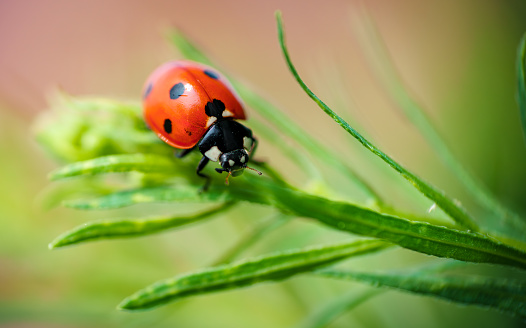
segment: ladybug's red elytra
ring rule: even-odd
[[[143,89],[143,110],[146,123],[163,141],[176,148],[183,149],[177,156],[182,157],[197,147],[203,156],[197,167],[196,173],[206,179],[204,190],[208,188],[211,179],[201,172],[210,160],[220,163],[221,168],[215,168],[218,173],[227,172],[226,185],[230,176],[240,176],[246,168],[252,169],[261,175],[261,172],[246,166],[258,142],[252,135],[252,131],[234,119],[244,120],[246,117],[242,103],[230,84],[224,77],[211,67],[191,61],[170,61],[157,68],[147,79]]]

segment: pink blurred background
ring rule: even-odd
[[[340,112],[349,111],[382,148],[430,180],[442,184],[445,171],[413,126],[396,110],[373,74],[353,31],[353,14],[360,4],[365,4],[409,90],[421,101],[440,132],[456,154],[473,172],[515,206],[522,205],[523,183],[526,179],[523,167],[525,160],[514,96],[515,89],[514,64],[515,50],[522,31],[526,30],[526,5],[521,1],[442,1],[438,2],[404,1],[344,1],[340,0],[314,1],[126,1],[120,0],[70,1],[48,0],[7,1],[0,1],[0,105],[28,122],[46,107],[46,96],[58,86],[71,94],[116,97],[137,100],[145,77],[158,65],[178,56],[162,35],[169,27],[176,26],[193,38],[223,68],[251,84],[326,143],[345,151],[348,144],[339,142],[345,137],[323,113],[304,95],[287,71],[277,44],[274,11],[280,8],[283,13],[292,57],[306,82],[330,105]],[[456,180],[446,177],[442,188]],[[487,131],[499,131],[498,138]]]
[[[46,109],[48,96],[58,88],[76,95],[98,95],[139,101],[143,81],[155,67],[179,56],[163,35],[173,25],[193,38],[220,67],[251,85],[326,144],[339,150],[366,153],[360,147],[351,146],[347,136],[305,96],[286,68],[278,45],[274,14],[276,8],[282,11],[292,59],[308,85],[324,100],[370,135],[378,146],[424,178],[462,200],[466,199],[466,192],[412,125],[395,106],[370,68],[353,29],[353,13],[364,3],[373,18],[395,64],[411,94],[424,104],[431,119],[462,163],[506,204],[522,213],[526,212],[526,156],[515,101],[515,54],[520,37],[526,29],[526,3],[522,1],[391,1],[379,0],[357,1],[331,0],[318,1],[236,0],[212,1],[147,1],[103,0],[81,1],[51,0],[0,0],[0,143],[1,158],[0,220],[5,235],[0,234],[0,295],[6,295],[0,302],[35,300],[67,303],[67,297],[44,284],[77,288],[76,281],[64,282],[48,262],[64,267],[69,263],[57,253],[50,254],[44,246],[61,231],[72,227],[72,223],[54,223],[54,215],[28,211],[27,205],[47,184],[46,173],[56,165],[43,154],[35,143],[31,127],[38,114]],[[389,185],[391,178],[371,173],[368,178],[379,185]],[[366,161],[357,154],[354,166],[367,175],[373,168],[359,165]],[[23,244],[14,236],[31,234],[34,244]],[[272,158],[270,150],[262,143],[261,154]],[[98,255],[93,255],[83,266],[89,267]],[[112,295],[117,299],[129,290]],[[45,216],[48,221],[36,221],[39,216]],[[106,276],[116,269],[107,268]],[[75,259],[76,250],[68,255]]]

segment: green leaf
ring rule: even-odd
[[[526,33],[524,33],[522,37],[518,48],[517,55],[516,70],[517,68],[517,100],[519,108],[520,113],[520,117],[522,125],[523,135],[526,143],[526,67],[525,69],[526,61]]]
[[[344,313],[353,309],[369,299],[385,292],[387,289],[371,289],[367,287],[369,289],[362,291],[358,291],[354,288],[349,292],[338,297],[324,306],[320,309],[305,317],[297,327],[298,328],[319,328],[324,327]],[[465,264],[464,262],[454,261],[445,261],[441,260],[437,262],[427,263],[415,269],[421,274],[435,273],[451,269]],[[319,271],[315,271],[314,274],[318,274],[324,270]],[[416,270],[411,268],[411,271]]]
[[[178,276],[158,282],[138,292],[127,298],[119,305],[119,309],[132,310],[146,309],[161,305],[186,297],[224,290],[243,287],[270,280],[274,281],[285,279],[300,273],[306,272],[329,265],[350,257],[376,252],[389,247],[390,244],[375,240],[356,240],[349,242],[296,250],[291,250],[248,259]]]
[[[96,159],[73,163],[53,171],[50,175],[50,180],[55,180],[70,177],[89,174],[98,174],[112,172],[124,172],[135,171],[145,173],[173,173],[178,167],[173,157],[151,154],[122,154],[120,155],[113,155],[95,158]]]
[[[208,192],[202,193],[199,192],[200,185],[181,184],[168,187],[155,187],[143,188],[118,192],[102,197],[97,197],[86,200],[82,199],[78,200],[65,201],[64,206],[79,209],[90,210],[113,209],[128,206],[135,204],[162,202],[223,202],[235,199],[227,193]]]
[[[37,196],[37,203],[41,205],[45,210],[49,210],[63,204],[64,201],[68,199],[73,199],[94,197],[103,195],[107,195],[119,191],[121,188],[117,186],[112,186],[105,183],[100,179],[88,179],[90,180],[76,179],[78,180],[73,180],[57,182],[49,185]]]
[[[364,282],[374,286],[388,287],[423,295],[433,296],[466,305],[475,305],[494,309],[514,315],[526,316],[526,281],[501,278],[493,278],[489,277],[431,274],[427,272],[419,273],[369,273],[328,270],[318,271],[317,274],[326,277]]]
[[[358,38],[362,47],[366,52],[366,56],[374,70],[376,75],[383,83],[386,89],[408,118],[432,147],[439,157],[451,170],[474,197],[480,205],[493,213],[491,228],[498,229],[515,238],[524,240],[526,236],[523,232],[526,228],[526,224],[520,216],[504,206],[486,186],[478,179],[468,172],[451,151],[428,117],[422,105],[412,97],[405,87],[403,81],[393,65],[388,52],[371,18],[363,9],[354,11],[356,18],[351,21],[357,22],[355,30],[359,31]],[[526,127],[526,97],[524,63],[526,33],[519,47],[517,58],[518,80],[518,97],[523,127]]]
[[[175,46],[181,53],[185,58],[198,62],[211,66],[214,66],[212,62],[195,44],[191,42],[189,38],[184,35],[181,31],[173,29],[167,32],[167,37]]]
[[[308,88],[299,75],[292,63],[286,46],[281,13],[278,11],[276,15],[278,26],[278,35],[283,54],[290,71],[302,88],[315,103],[336,122],[363,145],[367,149],[372,152],[380,158],[399,173],[412,184],[424,195],[433,201],[457,222],[467,228],[474,231],[478,231],[478,226],[460,205],[454,200],[445,195],[445,193],[433,187],[406,169],[371,143],[355,130],[344,120],[333,111]]]
[[[215,261],[213,265],[216,266],[222,264],[231,262],[242,252],[261,239],[265,235],[289,222],[291,218],[283,215],[279,213],[278,217],[268,220],[257,225],[250,231],[244,235],[238,240],[236,244],[223,254],[220,258]]]
[[[351,310],[377,295],[378,295],[384,292],[378,289],[367,289],[369,290],[358,291],[354,290],[341,296],[314,312],[310,314],[295,327],[298,328],[321,328],[326,326],[338,317],[344,313]]]
[[[178,216],[174,217],[145,218],[137,219],[126,219],[100,220],[91,222],[84,224],[62,234],[49,244],[49,248],[52,249],[85,242],[103,239],[110,239],[142,236],[160,232],[166,230],[180,227],[210,218],[231,208],[236,202],[229,202],[204,212],[189,216],[182,217]]]
[[[52,110],[40,119],[37,125],[37,139],[51,154],[63,161],[72,162],[85,160],[107,155],[138,153],[173,154],[173,148],[162,142],[152,131],[148,130],[141,115],[140,106],[122,102],[96,98],[77,98],[62,94],[56,100]]]
[[[85,201],[81,200],[66,203],[68,206],[84,209],[109,209],[141,203],[162,202],[178,202],[182,201],[201,202],[237,200],[272,206],[289,215],[311,218],[336,229],[370,237],[380,238],[412,250],[440,257],[452,258],[464,261],[510,265],[521,268],[526,268],[526,253],[481,234],[457,230],[422,222],[413,221],[390,215],[379,213],[344,202],[334,201],[276,184],[264,178],[245,174],[245,175],[231,182],[229,187],[212,185],[206,193],[198,193],[195,185],[180,185],[172,187],[157,187],[126,191]]]

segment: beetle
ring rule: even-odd
[[[214,169],[219,173],[228,172],[225,182],[228,186],[228,177],[241,175],[246,168],[261,174],[258,170],[247,166],[250,158],[257,146],[257,140],[253,135],[251,130],[236,120],[245,120],[246,116],[242,102],[226,78],[209,66],[191,61],[181,60],[168,62],[155,69],[147,79],[143,88],[143,112],[146,123],[158,136],[162,140],[173,147],[183,149],[176,156],[182,158],[196,148],[201,152],[203,156],[197,166],[196,174],[206,180],[203,190],[209,189],[210,177],[201,172],[210,161],[219,162],[221,168]]]

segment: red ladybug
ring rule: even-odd
[[[207,180],[203,189],[208,189],[210,178],[201,172],[209,161],[219,162],[222,168],[215,168],[218,173],[227,172],[226,185],[230,176],[240,176],[246,168],[254,170],[261,176],[261,172],[246,166],[250,155],[255,149],[257,141],[252,135],[252,131],[233,119],[246,119],[241,101],[227,80],[215,70],[208,66],[190,61],[171,61],[160,66],[149,76],[144,86],[143,95],[143,110],[146,123],[161,139],[173,147],[183,149],[177,156],[182,157],[197,147],[203,156],[197,167],[196,173]]]

